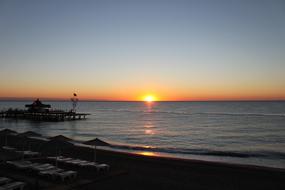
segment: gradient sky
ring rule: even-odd
[[[0,0],[0,97],[32,97],[67,98],[71,96],[76,91],[81,99],[136,100],[147,94],[154,94],[160,100],[204,100],[257,99],[285,99],[285,1],[281,0],[149,0],[45,0]]]

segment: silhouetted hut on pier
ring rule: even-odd
[[[29,113],[30,112],[39,112],[37,113],[44,112],[48,112],[51,107],[52,106],[48,104],[44,104],[38,99],[36,100],[31,104],[26,104],[25,107],[28,108]]]

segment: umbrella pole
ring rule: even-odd
[[[94,145],[94,163],[96,163],[96,145]]]
[[[58,151],[56,147],[56,168],[58,168]]]
[[[23,150],[23,155],[22,160],[25,160],[25,151],[24,153],[25,149],[25,146],[23,142],[22,152]]]

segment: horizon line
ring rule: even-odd
[[[162,100],[152,101],[155,102],[245,102],[254,101],[259,102],[281,101],[285,101],[285,99],[279,99],[275,98],[277,99],[207,99],[209,100],[204,99],[198,100],[200,99],[190,100],[192,99],[186,100]],[[143,100],[121,100],[99,99],[79,99],[79,101],[84,102],[146,102]],[[28,97],[19,98],[17,97],[0,97],[0,101],[34,101],[35,99],[36,98]],[[65,101],[63,102],[71,101],[70,98],[38,98],[44,101]]]

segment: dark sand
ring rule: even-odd
[[[110,164],[111,168],[110,175],[108,174],[97,176],[98,175],[91,176],[94,180],[90,183],[80,186],[72,187],[72,189],[99,189],[101,190],[110,189],[168,189],[223,190],[252,189],[261,190],[265,189],[280,190],[285,190],[285,169],[279,169],[240,165],[229,164],[192,160],[177,159],[171,158],[153,157],[124,153],[102,150],[97,150],[97,162]],[[70,157],[79,158],[92,161],[93,155],[93,150],[85,147],[73,147],[62,151],[62,155]],[[32,149],[48,153],[48,151],[41,149],[41,141],[36,141],[32,143]],[[15,136],[10,142],[17,146],[23,146],[23,140],[19,141]]]

